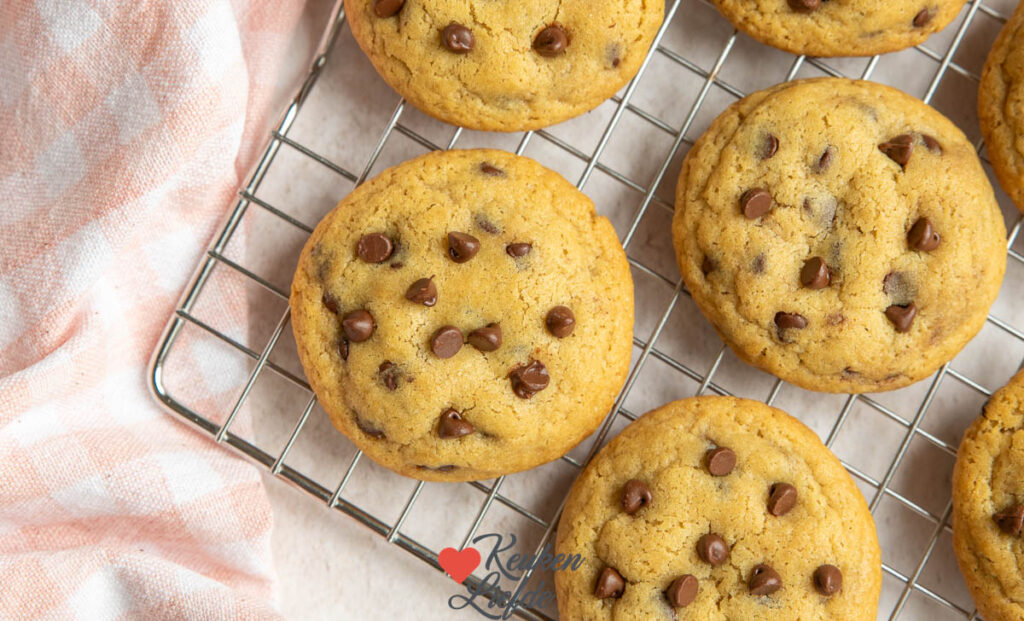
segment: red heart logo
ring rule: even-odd
[[[481,561],[481,554],[475,549],[470,547],[460,551],[450,547],[442,550],[439,555],[439,562],[441,566],[457,583],[462,584],[465,580],[479,565]]]

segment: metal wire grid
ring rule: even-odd
[[[167,326],[152,360],[149,376],[157,400],[189,424],[268,469],[330,507],[348,515],[440,571],[436,552],[400,532],[425,485],[420,481],[406,501],[400,516],[391,524],[341,497],[363,455],[357,451],[333,491],[284,463],[317,401],[305,379],[268,360],[290,318],[286,309],[260,352],[248,347],[196,317],[192,312],[215,266],[223,264],[286,302],[289,293],[223,254],[247,210],[254,205],[309,235],[311,227],[255,195],[283,145],[297,151],[357,185],[365,181],[390,137],[397,132],[430,149],[453,148],[463,131],[457,127],[446,145],[438,145],[400,122],[406,103],[400,100],[360,173],[350,171],[287,136],[302,107],[328,62],[328,57],[346,22],[341,0],[337,1],[308,75],[268,139],[267,146],[224,225],[206,253]],[[586,163],[576,185],[582,190],[596,169],[643,196],[621,241],[627,252],[650,205],[671,211],[674,207],[655,194],[682,144],[693,144],[687,134],[713,85],[739,99],[745,94],[718,76],[736,41],[738,32],[732,31],[709,71],[659,44],[683,0],[668,1],[664,23],[636,78],[613,101],[617,105],[595,148],[589,154],[546,131],[526,132],[515,150],[520,155],[532,140],[543,139]],[[917,582],[941,535],[950,530],[951,498],[937,514],[889,487],[915,436],[954,457],[957,447],[920,427],[942,383],[949,377],[987,398],[992,391],[946,364],[933,376],[925,396],[909,420],[868,395],[849,395],[824,441],[831,448],[855,404],[859,401],[906,430],[902,442],[881,480],[844,461],[849,473],[875,490],[868,504],[873,514],[886,495],[931,523],[933,529],[923,554],[909,575],[885,564],[882,571],[905,585],[889,618],[899,618],[911,594],[917,592],[970,620],[979,618],[976,611],[968,610]],[[168,392],[164,374],[167,359],[185,325],[195,326],[255,361],[254,369],[222,425],[198,414]],[[647,339],[633,338],[640,353],[623,387],[582,461],[565,455],[562,460],[580,469],[604,442],[618,416],[635,421],[637,414],[624,408],[625,401],[651,356],[699,384],[698,395],[709,391],[721,395],[731,394],[713,380],[727,350],[723,343],[708,370],[695,370],[654,346],[685,289],[682,282],[667,277],[630,256],[630,265],[671,289],[671,298]],[[260,375],[268,370],[309,393],[309,400],[282,450],[274,455],[229,430]],[[673,137],[673,144],[653,179],[645,186],[599,161],[619,121],[628,111]],[[704,80],[683,124],[676,128],[630,102],[654,54],[660,54]],[[923,100],[929,103],[946,74],[951,70],[977,83],[980,77],[951,60],[979,11],[1003,23],[1008,17],[976,0],[971,0],[951,44],[943,55],[921,46],[914,49],[938,65]],[[463,547],[472,540],[495,501],[546,530],[534,553],[539,554],[554,532],[565,498],[555,513],[545,519],[500,493],[504,476],[487,485],[481,482],[467,483],[485,496],[463,541]],[[801,56],[794,59],[784,80],[792,80],[805,62],[833,77],[844,75],[823,60]],[[1016,341],[1024,343],[1024,332],[991,314],[987,321]],[[1009,232],[1008,258],[1024,265],[1024,257],[1012,248],[1023,224],[1019,218]],[[520,607],[514,612],[522,618],[551,620],[542,610]],[[880,58],[875,55],[857,77],[869,79]],[[766,403],[773,404],[784,383],[776,378]],[[533,569],[527,569],[513,593],[526,584]],[[476,585],[479,579],[471,575],[468,583]]]

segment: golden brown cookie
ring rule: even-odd
[[[691,619],[705,621],[747,619],[784,620],[875,620],[881,584],[881,560],[874,524],[864,498],[838,460],[805,425],[781,411],[758,402],[725,397],[702,397],[672,402],[639,418],[602,449],[574,484],[558,528],[556,554],[583,558],[576,570],[557,571],[555,578],[560,617],[569,620],[635,619],[656,620]]]
[[[414,106],[443,121],[478,130],[515,131],[536,129],[558,123],[593,109],[616,92],[637,73],[662,22],[664,2],[640,0],[520,0],[516,2],[449,0],[345,0],[346,15],[355,38],[383,78]]]
[[[1024,539],[1020,536],[1024,519],[1024,371],[991,398],[980,417],[968,428],[960,445],[953,477],[953,523],[954,547],[958,562],[979,612],[988,621],[1024,619],[1024,572],[1020,563],[1024,555]]]
[[[740,30],[763,43],[797,54],[816,56],[867,56],[895,51],[918,44],[945,27],[958,15],[966,0],[899,0],[883,3],[872,0],[712,0],[721,13]]]
[[[625,254],[609,221],[596,215],[592,202],[557,174],[526,158],[491,149],[431,153],[387,170],[349,195],[319,224],[303,250],[292,286],[291,313],[300,359],[313,388],[333,423],[373,460],[404,475],[420,479],[452,481],[482,479],[527,469],[561,456],[596,429],[620,389],[631,358],[634,290]]]
[[[980,329],[999,290],[1005,269],[1005,226],[991,187],[974,150],[961,131],[934,109],[892,88],[871,82],[827,78],[786,83],[750,95],[722,113],[686,156],[678,184],[673,231],[680,270],[694,301],[740,358],[798,386],[818,391],[859,393],[898,389],[926,377],[955,356]]]
[[[1020,4],[1002,30],[990,52],[983,71],[979,91],[979,122],[985,139],[988,155],[1001,185],[1020,210],[1024,212],[1024,4]]]

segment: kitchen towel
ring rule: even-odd
[[[263,143],[269,124],[280,108],[280,65],[303,11],[303,0],[5,0],[0,6],[0,452],[0,618],[203,618],[275,618],[269,506],[256,470],[162,413],[147,391],[146,363],[187,279]],[[237,394],[240,385],[204,368],[203,348],[194,346],[192,363],[211,380],[192,387],[198,399]],[[220,311],[237,316],[245,311],[243,301]]]

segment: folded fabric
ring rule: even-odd
[[[112,2],[97,0],[8,0],[0,4],[0,232],[0,585],[0,618],[275,618],[270,545],[271,513],[257,470],[162,413],[147,392],[146,363],[189,275],[257,153],[279,101],[280,63],[303,9],[303,0],[196,0]],[[194,389],[200,398],[237,395],[239,384],[215,377]],[[195,365],[202,365],[202,347],[193,347]],[[243,303],[222,312],[244,314]]]

